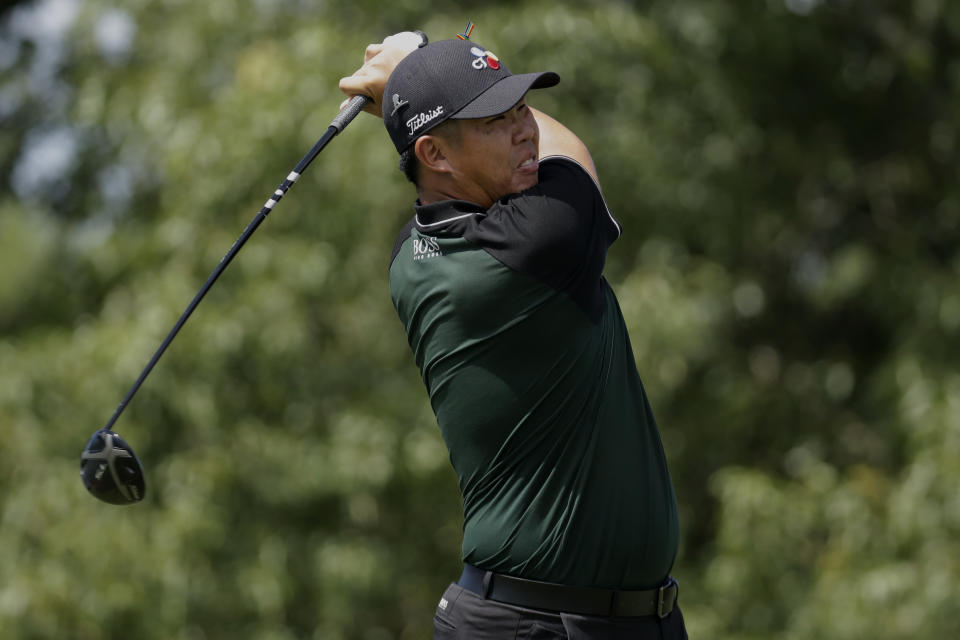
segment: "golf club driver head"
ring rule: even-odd
[[[101,429],[93,434],[81,455],[81,478],[88,491],[95,497],[107,503],[119,505],[133,504],[142,500],[145,494],[145,475],[141,464],[132,448],[116,433],[107,429]]]

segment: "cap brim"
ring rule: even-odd
[[[532,89],[551,87],[559,83],[560,78],[555,72],[543,72],[512,75],[502,79],[461,109],[448,117],[455,119],[484,118],[504,113],[516,105],[527,92]]]

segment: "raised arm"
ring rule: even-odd
[[[531,107],[540,132],[539,155],[541,159],[551,156],[563,156],[571,158],[581,164],[594,179],[599,183],[595,165],[585,144],[571,131],[564,125],[555,119],[540,111]]]

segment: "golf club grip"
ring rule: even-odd
[[[368,96],[358,95],[350,99],[348,103],[331,122],[330,126],[336,128],[337,132],[341,132],[363,109],[371,100]]]
[[[348,103],[333,120],[330,125],[336,129],[338,133],[342,131],[364,108],[371,100],[368,96],[358,95],[350,99]],[[427,44],[429,40],[426,34],[420,30],[415,30],[414,33],[420,36],[422,42],[420,46]]]

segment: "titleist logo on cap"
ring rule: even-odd
[[[429,122],[443,114],[443,105],[439,105],[426,113],[422,112],[407,120],[406,124],[409,130],[409,135],[413,135],[417,130],[421,128]]]

